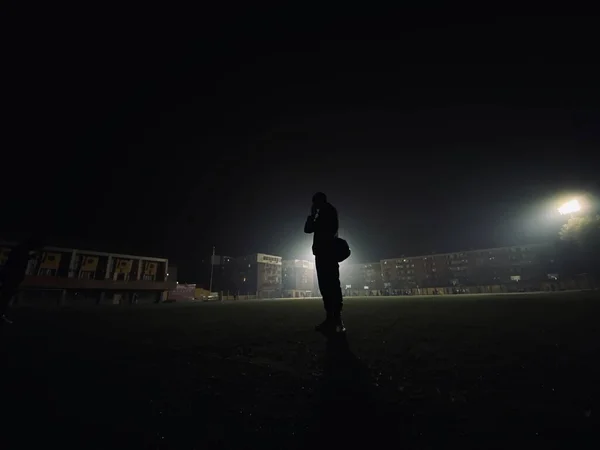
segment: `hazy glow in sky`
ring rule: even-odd
[[[561,215],[570,214],[578,211],[581,209],[581,205],[577,199],[574,199],[564,204],[560,207],[558,209]]]

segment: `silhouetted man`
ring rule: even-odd
[[[11,300],[18,290],[18,288],[25,276],[31,252],[39,249],[40,246],[38,242],[33,240],[29,240],[20,244],[11,250],[0,276],[1,287],[0,288],[0,314],[3,321],[8,323],[12,323],[5,315]]]
[[[305,233],[314,233],[312,250],[315,257],[315,262],[319,285],[326,313],[326,320],[316,327],[316,331],[328,331],[341,332],[345,330],[341,316],[343,301],[339,277],[339,266],[334,246],[338,231],[338,217],[336,209],[329,203],[324,193],[319,192],[313,196],[311,212],[306,221],[304,229]]]

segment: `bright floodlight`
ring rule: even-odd
[[[577,199],[574,199],[564,204],[560,207],[559,206],[558,210],[561,215],[570,214],[578,211],[581,209],[581,205]]]

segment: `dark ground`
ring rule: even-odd
[[[347,342],[328,340],[311,329],[322,317],[318,300],[241,301],[237,303],[103,307],[77,310],[12,310],[15,324],[4,328],[0,345],[4,379],[2,448],[32,447],[55,448],[301,448],[334,437],[336,448],[351,443],[398,448],[598,448],[600,429],[600,297],[591,293],[561,293],[551,294],[349,299],[346,306]]]

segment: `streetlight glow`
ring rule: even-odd
[[[574,199],[568,202],[567,202],[560,207],[558,209],[559,213],[562,215],[570,214],[578,211],[581,210],[581,206],[578,200]]]

